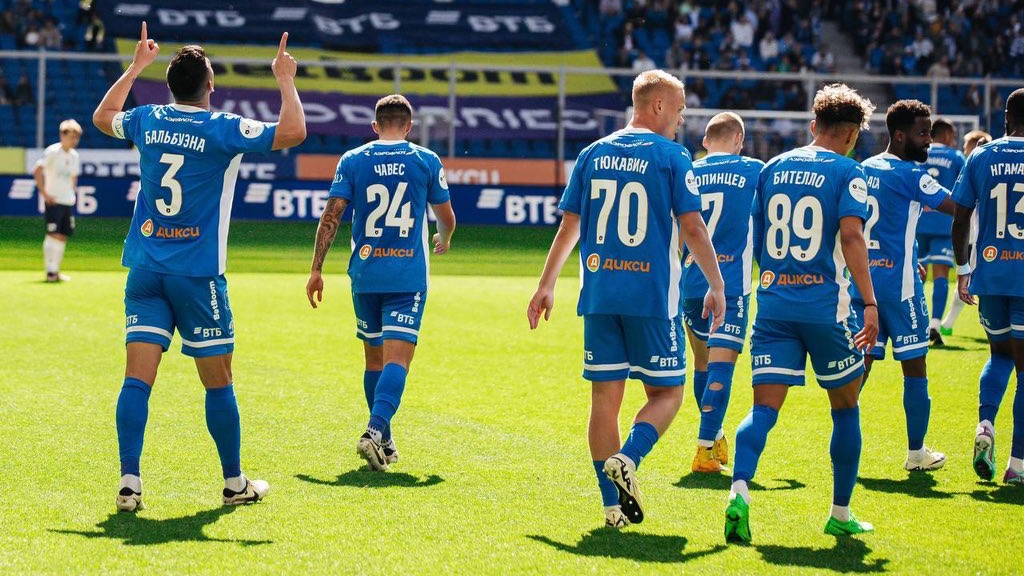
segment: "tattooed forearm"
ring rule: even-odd
[[[332,245],[335,238],[341,217],[347,206],[347,201],[341,198],[333,197],[328,200],[320,220],[316,235],[312,266],[312,270],[321,271],[327,254]]]

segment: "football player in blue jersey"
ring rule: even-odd
[[[919,260],[924,266],[931,265],[933,284],[931,314],[928,333],[930,342],[936,346],[944,345],[940,331],[941,319],[945,311],[949,293],[949,272],[953,264],[953,256],[951,234],[952,217],[941,212],[930,209],[926,209],[918,224],[917,237]],[[957,140],[955,126],[948,120],[939,117],[933,123],[931,128],[932,144],[929,149],[925,163],[928,172],[945,190],[951,190],[965,162],[965,156],[956,146]]]
[[[234,328],[224,275],[229,217],[239,165],[243,152],[265,152],[294,146],[305,140],[305,118],[294,83],[297,63],[286,51],[287,32],[282,37],[272,68],[283,98],[278,123],[267,123],[209,110],[215,72],[201,46],[183,46],[168,66],[166,76],[175,103],[166,105],[144,105],[122,112],[133,82],[158,55],[159,45],[148,37],[145,21],[132,63],[110,89],[93,114],[93,122],[103,133],[133,142],[140,152],[141,186],[123,252],[122,264],[129,268],[125,291],[127,367],[115,412],[122,474],[116,505],[122,511],[143,509],[140,463],[150,395],[162,354],[169,348],[175,328],[181,336],[183,354],[193,357],[202,383],[206,389],[206,422],[220,455],[224,479],[223,504],[230,505],[256,502],[267,495],[270,486],[263,480],[249,480],[241,471],[241,427],[231,368]]]
[[[1015,368],[1017,383],[1012,409],[1013,427],[1009,462],[1002,481],[1009,484],[1024,484],[1024,387],[1021,382],[1024,371],[1024,268],[1024,89],[1017,89],[1007,97],[1005,115],[1006,135],[974,150],[954,188],[953,199],[958,204],[953,227],[953,236],[956,255],[959,297],[966,303],[974,304],[974,295],[979,296],[979,316],[990,343],[991,357],[980,375],[979,422],[975,432],[974,468],[980,479],[991,480],[995,474],[995,419],[1007,386],[1008,373]],[[979,211],[976,266],[973,270],[969,260],[970,221],[975,210]]]
[[[719,266],[725,283],[726,313],[723,325],[713,334],[709,334],[707,319],[702,316],[703,297],[709,287],[702,271],[692,264],[693,259],[684,253],[682,304],[687,335],[693,351],[693,391],[701,417],[697,451],[692,464],[693,472],[719,473],[728,462],[729,450],[722,426],[728,404],[736,361],[745,341],[748,323],[752,265],[751,205],[759,174],[764,165],[762,161],[740,155],[745,135],[744,123],[736,113],[724,112],[713,117],[707,124],[703,144],[709,154],[693,164],[701,197],[702,216],[718,255]]]
[[[828,392],[833,426],[830,451],[833,470],[833,506],[824,532],[835,535],[852,534],[873,530],[870,524],[858,521],[848,509],[860,460],[861,436],[858,401],[863,371],[862,351],[873,346],[878,330],[878,317],[863,234],[867,196],[866,176],[860,165],[847,157],[875,107],[869,101],[844,84],[831,84],[818,91],[813,101],[812,144],[774,157],[761,172],[753,206],[754,252],[761,268],[756,315],[751,337],[753,408],[737,429],[733,482],[726,513],[725,540],[750,542],[749,507],[749,484],[790,387],[804,385],[806,358],[809,354],[818,383]],[[865,301],[863,329],[851,307],[847,270]]]
[[[716,255],[700,213],[700,198],[689,152],[673,140],[682,120],[685,99],[683,85],[677,78],[657,69],[637,75],[632,88],[633,118],[627,127],[595,142],[580,153],[559,205],[565,213],[526,313],[532,330],[551,315],[556,279],[575,245],[580,242],[581,288],[576,312],[584,318],[583,378],[592,382],[592,400],[588,436],[590,451],[605,510],[606,526],[618,528],[644,520],[642,499],[635,470],[670,425],[681,404],[685,372],[685,351],[680,318],[681,242],[685,244],[710,283],[703,301],[702,316],[712,316],[708,332],[715,332],[724,316],[724,284],[718,267]],[[627,377],[642,380],[648,401],[638,413],[626,442],[621,443],[618,418]]]
[[[940,336],[952,336],[954,326],[965,304],[959,297],[954,297],[945,318],[943,318],[940,328]],[[964,135],[963,153],[967,158],[976,147],[992,141],[992,136],[987,132],[975,129]],[[977,237],[977,214],[976,211],[971,220],[969,252],[969,258],[973,260],[975,252],[975,244]]]
[[[868,244],[870,269],[879,318],[878,339],[870,354],[865,356],[865,382],[868,377],[873,359],[884,359],[886,342],[892,341],[893,358],[901,362],[903,374],[903,402],[908,440],[908,455],[903,467],[909,471],[940,469],[945,464],[945,455],[924,445],[929,422],[931,402],[928,392],[926,361],[928,346],[927,308],[921,279],[918,274],[914,235],[923,206],[939,213],[952,215],[955,209],[949,190],[936,181],[922,163],[928,156],[932,127],[930,107],[917,100],[901,100],[888,107],[886,118],[889,140],[886,151],[863,162],[868,184],[867,215],[865,238]],[[854,307],[859,316],[864,316],[864,300],[854,288]]]
[[[412,128],[413,108],[406,98],[398,94],[383,97],[376,104],[372,126],[379,139],[345,153],[341,158],[316,235],[312,265],[306,291],[310,303],[315,309],[323,294],[322,266],[336,235],[339,221],[347,206],[353,205],[352,252],[349,263],[357,336],[364,344],[365,366],[363,385],[370,416],[366,430],[357,443],[357,453],[366,460],[370,469],[384,471],[399,458],[390,423],[399,406],[417,342],[428,290],[428,240],[427,203],[437,216],[438,232],[433,236],[434,254],[446,254],[456,225],[442,162],[434,152],[405,140]]]

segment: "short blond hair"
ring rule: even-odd
[[[986,131],[975,129],[964,135],[963,139],[965,144],[974,144],[975,146],[987,143],[992,141],[992,136]]]
[[[684,84],[676,77],[662,70],[650,70],[640,73],[634,80],[632,90],[632,99],[635,106],[641,102],[646,102],[657,92],[664,89],[674,89],[684,91]]]
[[[81,126],[76,120],[72,119],[66,119],[61,122],[59,126],[59,133],[71,132],[75,132],[80,135],[84,132]]]
[[[851,123],[858,126],[862,130],[867,130],[869,126],[869,120],[876,107],[870,100],[861,96],[857,91],[842,83],[833,83],[825,86],[818,90],[813,101],[812,111],[815,115],[815,121],[821,128],[829,128],[844,123]]]
[[[714,141],[722,138],[745,133],[744,123],[741,117],[737,114],[733,112],[722,112],[711,118],[706,127],[705,136],[709,141]]]

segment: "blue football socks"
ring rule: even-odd
[[[695,370],[693,373],[693,382],[692,386],[698,410],[700,410],[702,406],[703,396],[705,392],[708,379],[708,371],[699,371]]]
[[[929,423],[931,400],[928,394],[928,379],[917,377],[904,377],[903,407],[905,412],[908,443],[908,450],[918,450],[922,448]]]
[[[751,410],[738,427],[736,435],[735,462],[733,477],[734,482],[741,480],[749,483],[754,478],[759,458],[765,447],[768,434],[777,422],[778,412],[770,407],[759,405],[754,405]]]
[[[603,469],[605,462],[594,460],[593,463],[602,499],[603,506],[612,506],[618,504],[618,492],[612,480],[605,474]]]
[[[221,388],[206,389],[206,418],[208,430],[216,444],[222,465],[224,478],[233,478],[241,475],[240,456],[241,433],[239,412],[233,386],[230,384]]]
[[[1017,382],[1013,406],[1013,430],[1010,457],[1020,459],[1024,458],[1024,386],[1022,386],[1022,376],[1023,372],[1018,371],[1016,375]]]
[[[941,319],[945,312],[948,298],[949,286],[949,282],[948,277],[935,277],[933,280],[933,290],[932,301],[931,318]]]
[[[979,422],[986,420],[994,424],[999,408],[1008,385],[1009,378],[1015,366],[1011,357],[997,354],[992,354],[982,370],[979,383],[980,390],[979,395]]]
[[[126,377],[119,395],[116,408],[116,427],[117,431],[121,466],[121,475],[129,474],[140,476],[140,460],[143,447],[145,430],[148,418],[148,402],[151,392],[151,387],[144,382],[134,378]]]
[[[375,395],[369,423],[369,427],[381,431],[383,440],[383,433],[388,427],[392,418],[398,409],[405,386],[407,374],[407,370],[398,364],[388,363],[384,367],[376,387]]]
[[[655,427],[649,422],[638,421],[633,424],[629,435],[625,443],[621,449],[621,453],[629,457],[635,464],[638,467],[645,456],[651,451],[659,436]]]
[[[830,449],[833,466],[833,504],[837,506],[848,506],[857,480],[859,463],[862,445],[862,440],[859,415],[859,407],[831,411],[833,426]]]
[[[735,365],[729,362],[711,362],[706,376],[708,384],[704,392],[703,397],[699,404],[701,415],[698,439],[706,441],[714,441],[722,427],[729,400]]]

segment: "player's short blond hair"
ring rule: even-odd
[[[667,89],[684,90],[684,84],[676,77],[662,70],[651,70],[640,73],[634,80],[632,90],[632,98],[634,106],[647,101],[659,91]]]
[[[976,146],[987,143],[992,141],[992,138],[991,134],[983,130],[972,130],[965,134],[963,138],[965,144],[972,144]]]
[[[72,119],[66,119],[61,122],[59,126],[59,133],[74,132],[80,135],[84,132],[81,126],[76,120]]]
[[[745,134],[745,129],[744,122],[740,116],[733,112],[722,112],[711,118],[706,127],[705,134],[705,138],[710,141],[714,141],[739,134]]]
[[[833,83],[825,86],[817,91],[813,101],[812,110],[815,115],[816,124],[822,128],[830,128],[845,123],[850,123],[856,125],[863,130],[868,129],[870,117],[876,108],[870,100],[860,95],[857,91],[842,83]]]

